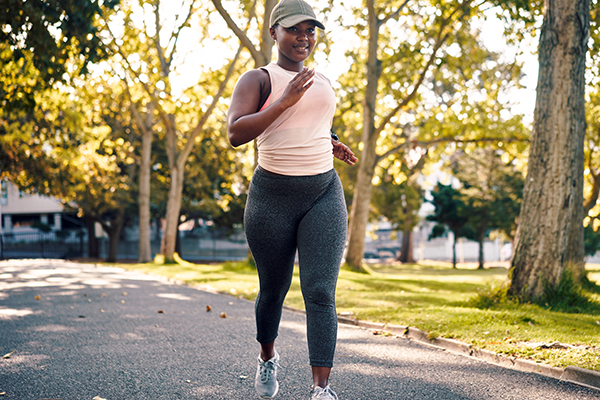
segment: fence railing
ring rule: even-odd
[[[25,258],[72,258],[84,256],[85,247],[84,236],[81,231],[73,231],[64,233],[59,232],[37,233],[5,233],[0,236],[0,259]]]

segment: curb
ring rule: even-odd
[[[430,339],[427,332],[408,326],[391,325],[364,321],[345,316],[338,316],[338,322],[370,330],[386,332],[446,351],[465,356],[476,358],[506,368],[510,368],[524,372],[540,374],[551,378],[597,390],[600,390],[600,372],[573,366],[568,366],[564,369],[529,360],[498,354],[488,350],[475,348],[471,345],[457,340],[444,338],[436,338]]]

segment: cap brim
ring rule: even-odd
[[[277,23],[285,28],[288,28],[293,26],[301,22],[309,20],[314,22],[316,26],[323,30],[325,30],[325,28],[323,24],[312,17],[307,15],[295,15],[282,19]]]

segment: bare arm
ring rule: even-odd
[[[261,70],[253,70],[244,74],[237,83],[233,93],[227,117],[228,135],[231,145],[237,147],[253,140],[268,128],[284,111],[298,102],[313,83],[312,78],[316,72],[305,67],[288,84],[283,95],[276,101],[272,103],[264,110],[257,112],[259,106],[261,91],[261,86],[268,77]]]

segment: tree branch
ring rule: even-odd
[[[528,142],[530,139],[510,138],[490,138],[468,139],[458,139],[451,137],[447,138],[443,138],[427,141],[421,141],[413,139],[409,139],[384,153],[376,157],[377,163],[382,160],[392,155],[401,151],[401,150],[409,145],[416,147],[421,147],[425,148],[431,146],[442,143],[476,143],[499,142],[504,142],[508,143],[517,142]]]
[[[255,60],[263,65],[264,65],[269,61],[264,58],[262,53],[258,51],[254,45],[248,37],[245,32],[241,30],[233,20],[229,14],[224,8],[222,4],[221,0],[212,0],[213,3],[216,9],[226,22],[228,26],[234,33],[238,38],[244,47],[248,49],[254,59]]]
[[[154,42],[159,58],[162,72],[164,77],[168,76],[168,72],[169,66],[167,62],[161,45],[160,44],[160,32],[161,28],[160,19],[160,14],[159,10],[160,6],[160,0],[155,0],[155,28],[156,32],[153,38]]]
[[[445,34],[442,33],[448,25],[453,15],[461,8],[460,4],[442,23],[439,30],[436,41],[433,48],[432,54],[421,72],[417,81],[413,87],[413,89],[391,112],[386,115],[380,124],[375,130],[374,135],[379,136],[383,130],[393,117],[415,97],[420,87],[424,81],[427,73],[437,57],[437,52],[448,38],[451,32],[450,31]],[[461,19],[467,14],[463,12],[462,16],[457,19]]]
[[[187,25],[190,19],[194,12],[194,8],[193,7],[195,3],[193,1],[190,5],[187,15],[183,23],[178,26],[175,32],[173,32],[169,41],[169,45],[171,42],[173,43],[170,52],[167,63],[170,68],[175,55],[178,41],[181,32]]]
[[[397,18],[404,7],[408,4],[409,0],[405,0],[404,3],[401,4],[396,11],[393,12],[384,17],[380,22],[382,25],[389,21],[389,20]]]
[[[195,144],[195,139],[202,130],[204,126],[221,97],[229,80],[235,71],[235,66],[238,60],[244,45],[240,43],[240,45],[235,55],[228,68],[226,75],[220,84],[217,93],[214,95],[211,103],[200,119],[198,123],[189,136],[184,148],[180,154],[179,163],[183,163],[189,155]]]

